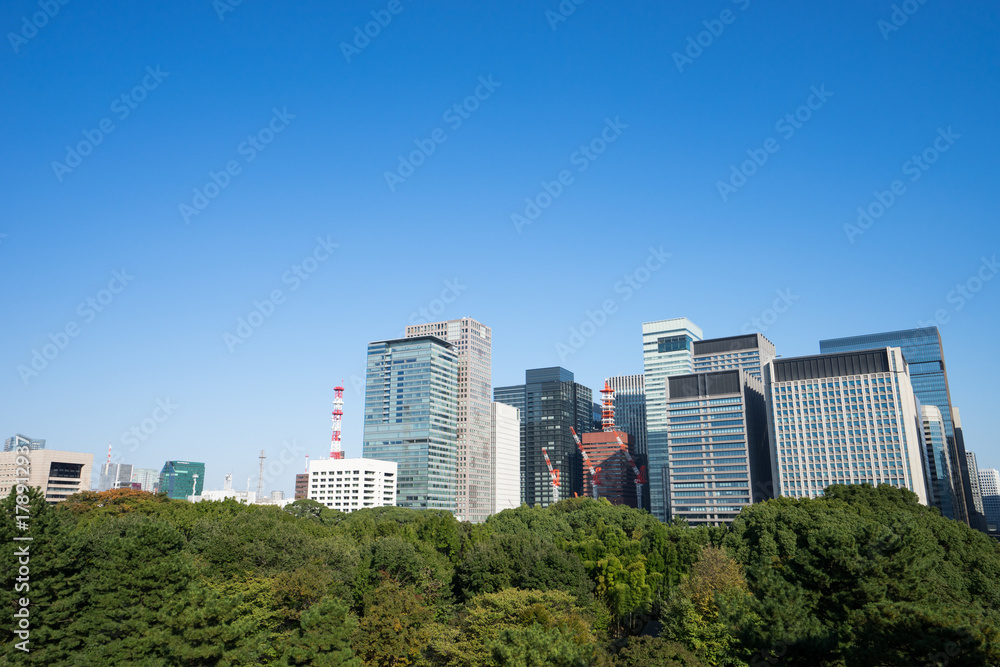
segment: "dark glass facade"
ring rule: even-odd
[[[204,487],[205,463],[184,461],[166,461],[160,473],[158,489],[173,499],[185,499],[191,495],[200,495]]]

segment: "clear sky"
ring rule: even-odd
[[[363,396],[358,391],[369,341],[398,337],[426,309],[434,320],[471,316],[493,328],[493,385],[519,384],[527,368],[562,365],[595,390],[607,375],[642,372],[641,322],[687,315],[714,338],[759,326],[784,356],[818,353],[820,339],[939,323],[954,403],[961,408],[967,444],[983,466],[1000,467],[1000,413],[997,409],[1000,205],[1000,10],[995,2],[888,2],[803,3],[719,0],[703,3],[559,1],[299,3],[181,1],[161,5],[14,0],[0,8],[3,158],[0,162],[0,252],[4,325],[0,330],[0,433],[46,438],[50,448],[93,452],[99,465],[111,441],[127,463],[159,469],[167,458],[206,462],[207,488],[220,488],[229,471],[240,488],[256,472],[261,448],[272,465],[264,488],[291,491],[305,456],[327,453],[334,385],[346,381],[344,437],[348,457],[361,454]]]

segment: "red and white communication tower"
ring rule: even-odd
[[[332,437],[330,459],[343,459],[344,455],[341,442],[341,428],[343,413],[343,402],[344,386],[336,386],[335,391],[334,408],[332,414]]]
[[[613,401],[614,391],[608,385],[607,380],[605,386],[600,392],[602,395],[602,426],[604,432],[610,432],[615,430]]]

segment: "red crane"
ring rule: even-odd
[[[549,457],[546,449],[542,447],[542,452],[551,477],[553,489],[553,503],[558,502],[559,498],[560,476],[560,471],[554,468]]]
[[[628,447],[616,433],[616,438],[619,446],[633,470],[635,475],[635,479],[637,498],[637,508],[642,510],[642,491],[643,487],[647,482],[646,470],[645,466],[638,468],[631,455]]]
[[[583,457],[584,463],[588,468],[591,475],[593,496],[595,500],[599,498],[598,487],[600,483],[600,476],[601,468],[593,466],[583,445],[574,428],[570,427],[571,432],[576,443]]]

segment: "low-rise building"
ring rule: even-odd
[[[311,460],[309,464],[309,483],[308,498],[316,501],[331,509],[349,512],[365,508],[388,506],[396,506],[397,474],[397,466],[395,462],[364,458],[338,459]]]
[[[0,453],[0,497],[4,497],[19,483],[40,489],[49,503],[61,502],[71,495],[90,489],[93,454],[44,449],[31,449],[25,445],[8,452]]]

